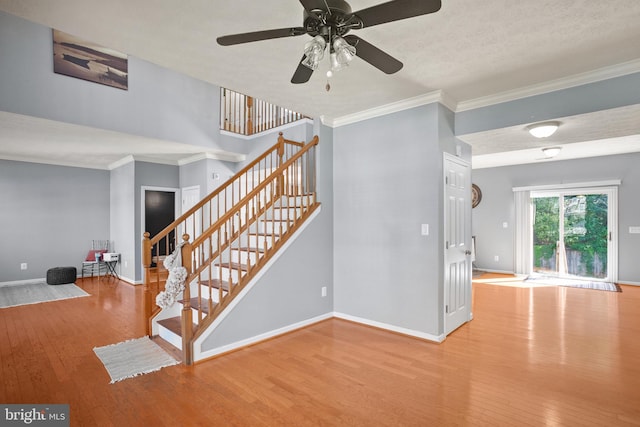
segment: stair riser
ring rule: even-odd
[[[281,209],[275,208],[277,209],[270,209],[265,213],[266,219],[274,219],[278,220],[287,219],[292,219],[296,218],[300,216],[302,211],[300,208],[291,208]]]
[[[190,295],[192,298],[198,296],[198,285],[200,288],[200,294],[203,299],[209,299],[209,286],[205,284],[198,284],[194,282],[190,288]],[[219,301],[219,292],[218,288],[212,286],[211,290],[213,298],[214,303]],[[217,274],[217,270],[214,266],[213,274]],[[208,278],[202,277],[202,280],[208,280]],[[222,273],[228,276],[228,273],[224,272]],[[218,278],[217,276],[213,276],[213,278]],[[226,294],[224,290],[222,292]]]
[[[262,255],[261,253],[256,254],[255,252],[249,252],[236,250],[232,250],[231,255],[231,261],[243,264],[247,264],[256,265],[257,261]]]
[[[158,331],[160,337],[174,346],[182,351],[182,341],[181,337],[168,330],[168,329],[161,325],[158,325]]]
[[[218,278],[222,277],[222,280],[229,281],[229,271],[231,274],[231,283],[239,283],[238,276],[238,272],[235,268],[230,270],[226,267],[212,267],[212,271],[214,275],[213,277]],[[242,276],[246,273],[242,272]],[[220,270],[222,275],[220,277]]]
[[[275,202],[275,206],[281,206],[285,207],[289,206],[294,207],[306,205],[313,204],[313,197],[299,196],[287,197],[283,196],[281,199]]]
[[[261,233],[274,234],[278,235],[282,234],[286,231],[288,223],[280,221],[259,221],[258,228]]]
[[[272,236],[252,235],[247,236],[243,236],[242,242],[242,246],[249,247],[256,247],[261,249],[270,248],[272,245]]]

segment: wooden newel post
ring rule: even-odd
[[[150,274],[149,270],[151,265],[151,250],[150,233],[146,231],[143,235],[142,248],[143,277],[144,289],[144,312],[147,331],[147,335],[151,336],[152,334],[151,327],[149,322],[152,312],[152,296],[150,286]]]
[[[183,308],[181,316],[182,320],[182,337],[183,363],[190,366],[193,362],[192,345],[191,341],[193,336],[193,315],[190,302],[190,285],[189,277],[192,272],[192,256],[193,248],[191,243],[189,243],[189,234],[183,234],[182,239],[183,237],[184,244],[181,249],[182,266],[187,270],[187,278],[183,295]]]

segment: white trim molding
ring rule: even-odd
[[[640,59],[636,59],[631,61],[578,74],[544,82],[539,84],[523,87],[495,94],[464,101],[458,102],[456,112],[466,111],[543,94],[588,84],[593,83],[640,72]]]
[[[511,189],[515,192],[520,191],[540,191],[551,190],[574,189],[584,188],[599,187],[605,187],[618,186],[622,184],[622,180],[608,180],[606,181],[583,182],[571,183],[566,183],[543,185],[532,186],[514,187]]]
[[[419,331],[402,327],[358,317],[338,312],[334,312],[334,317],[341,319],[350,321],[361,324],[402,334],[438,343],[440,343],[444,341],[446,337],[444,334],[434,335]]]
[[[332,119],[331,118],[321,117],[322,123],[327,126],[334,128],[339,127],[373,118],[378,117],[424,105],[435,103],[440,103],[455,112],[456,103],[442,91],[438,90],[425,94],[380,106],[359,112]]]
[[[332,313],[327,313],[322,315],[296,323],[252,337],[234,342],[211,350],[203,351],[197,350],[194,343],[194,361],[200,361],[233,351],[262,342],[275,337],[315,324],[333,317]]]

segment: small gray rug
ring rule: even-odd
[[[554,286],[559,286],[589,289],[617,292],[622,292],[619,286],[611,282],[595,281],[576,279],[563,278],[548,276],[530,276],[524,281]]]
[[[140,375],[157,371],[165,367],[181,363],[176,360],[155,343],[147,336],[140,338],[126,341],[101,347],[94,348],[94,351],[105,367],[111,378],[111,384],[122,380]]]
[[[74,284],[53,285],[49,285],[43,282],[5,286],[0,286],[0,308],[4,308],[66,299],[89,296],[85,291]]]

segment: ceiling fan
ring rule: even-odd
[[[441,0],[394,0],[354,12],[345,0],[299,0],[304,9],[302,26],[228,35],[216,38],[219,45],[226,46],[277,38],[298,36],[307,34],[313,38],[305,46],[304,54],[291,80],[295,84],[304,83],[308,81],[321,60],[328,44],[331,60],[331,71],[338,71],[349,63],[355,55],[387,74],[395,73],[404,66],[401,62],[359,37],[348,33],[352,30],[356,30],[390,22],[437,12],[441,6]]]

